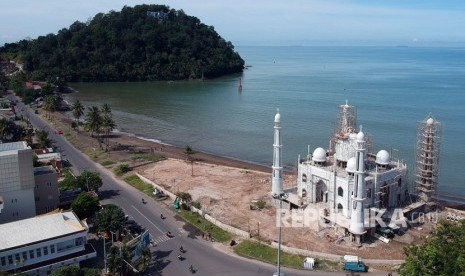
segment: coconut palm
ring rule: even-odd
[[[57,110],[59,106],[60,98],[56,95],[47,95],[44,99],[44,107],[47,112],[48,112],[48,117],[49,119],[53,119],[53,115],[56,110]]]
[[[96,137],[99,144],[99,147],[102,148],[100,139],[99,135],[100,129],[101,131],[102,123],[103,119],[99,108],[95,106],[91,106],[93,107],[88,107],[88,110],[86,115],[85,124],[87,130],[91,132],[91,137],[94,137],[94,133],[97,133]]]
[[[48,136],[48,131],[44,130],[38,130],[37,132],[36,130],[36,135],[38,147],[42,149],[45,148],[51,147],[53,143],[53,142]]]
[[[192,148],[191,146],[187,145],[185,148],[184,154],[186,155],[186,159],[191,163],[191,176],[193,176],[194,175],[193,170],[194,159],[193,155],[196,153]]]
[[[74,117],[75,121],[77,125],[77,129],[79,132],[79,120],[84,114],[84,112],[85,108],[79,100],[76,100],[71,107],[72,113]]]
[[[109,145],[109,133],[116,128],[116,124],[113,119],[111,115],[112,114],[105,114],[102,119],[101,127],[105,134],[106,142],[106,151],[108,151]]]

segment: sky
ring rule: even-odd
[[[68,27],[75,21],[85,22],[99,12],[120,11],[123,6],[134,6],[140,4],[163,4],[177,10],[183,9],[186,14],[197,17],[205,24],[213,26],[220,36],[238,46],[335,45],[382,45],[465,46],[465,0],[290,0],[286,1],[280,0],[166,0],[162,2],[152,2],[133,0],[39,0],[0,0],[0,45],[29,38],[33,39]]]

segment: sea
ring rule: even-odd
[[[189,145],[195,150],[206,152],[268,166],[272,165],[274,117],[278,109],[281,115],[283,148],[283,163],[288,170],[295,170],[299,154],[303,157],[318,147],[329,148],[329,136],[334,132],[339,105],[348,103],[357,107],[357,124],[373,141],[373,153],[384,149],[392,154],[393,159],[405,161],[409,168],[409,181],[413,183],[416,135],[419,122],[431,115],[442,124],[438,194],[447,197],[465,197],[465,48],[417,47],[363,47],[359,46],[269,47],[241,46],[235,48],[245,61],[246,67],[243,73],[210,80],[102,83],[71,83],[72,87],[79,92],[66,95],[67,100],[72,102],[78,99],[87,106],[109,103],[119,131],[142,138],[182,147]]]

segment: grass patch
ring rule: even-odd
[[[166,157],[161,155],[155,154],[135,154],[132,158],[133,161],[147,161],[156,162],[161,161],[166,159]]]
[[[101,165],[105,167],[109,167],[115,164],[116,162],[112,160],[105,160],[99,164],[101,164]]]
[[[124,179],[127,183],[146,194],[150,196],[152,196],[154,191],[154,187],[150,184],[148,184],[144,182],[136,175],[132,175],[130,176],[129,176]]]
[[[243,241],[234,248],[234,252],[239,255],[255,259],[272,264],[277,264],[277,249],[269,246],[265,244],[246,240]],[[281,251],[280,262],[282,266],[299,269],[303,269],[303,262],[306,256],[297,255],[286,253]],[[341,271],[341,266],[340,262],[319,259],[315,259],[315,269],[327,271]]]
[[[256,242],[248,241],[243,241],[234,248],[235,253],[239,255],[252,258],[276,265],[277,259],[277,249],[271,247],[267,245]],[[287,267],[302,269],[303,267],[303,261],[305,258],[304,256],[296,255],[289,254],[281,251],[280,261],[281,265]]]
[[[230,241],[232,238],[232,234],[226,231],[225,231],[208,221],[198,214],[190,211],[182,210],[178,213],[181,216],[190,223],[202,231],[207,232],[209,232],[215,240],[219,242],[223,242]]]

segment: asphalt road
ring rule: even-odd
[[[120,180],[115,178],[112,173],[92,161],[85,155],[76,149],[60,135],[56,134],[54,129],[37,115],[28,107],[18,100],[17,107],[17,112],[30,120],[35,129],[44,129],[49,131],[49,136],[62,153],[62,158],[71,162],[74,172],[93,171],[100,173],[103,183],[101,190],[102,204],[112,203],[121,207],[127,215],[149,231],[157,246],[152,247],[156,259],[153,266],[146,275],[192,275],[188,268],[191,264],[196,271],[194,275],[217,275],[230,276],[239,275],[244,276],[265,275],[269,276],[276,272],[276,266],[240,257],[229,253],[221,246],[198,237],[195,229],[177,218],[174,211],[164,204],[153,200],[145,196],[141,192]],[[350,275],[343,272],[332,273],[298,270],[284,268],[280,271],[286,275]],[[184,260],[178,260],[179,249],[182,244],[187,253],[182,254]],[[169,239],[166,235],[167,231],[173,232],[174,237]],[[159,217],[162,213],[167,217],[163,220]],[[147,203],[143,204],[141,198],[145,198]],[[386,272],[380,275],[387,275]]]

